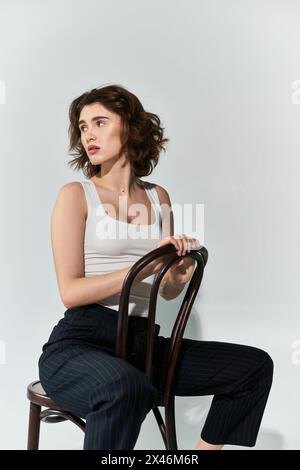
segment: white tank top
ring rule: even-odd
[[[79,181],[83,186],[86,198],[88,211],[86,222],[84,244],[84,265],[85,277],[110,273],[131,266],[146,253],[156,248],[157,243],[162,237],[162,215],[160,203],[155,187],[147,188],[147,182],[140,180],[149,198],[155,213],[155,222],[150,225],[141,225],[119,221],[107,214],[93,180]],[[153,274],[137,284],[132,286],[129,301],[128,315],[147,317],[150,292],[154,278]],[[120,292],[95,303],[117,310],[119,306]]]

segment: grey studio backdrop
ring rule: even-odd
[[[186,336],[196,339],[233,342],[255,346],[267,350],[275,362],[274,381],[255,449],[300,449],[299,394],[300,390],[299,247],[299,200],[300,86],[299,27],[300,3],[296,1],[221,1],[136,1],[33,1],[0,0],[1,155],[2,177],[0,204],[2,217],[1,246],[0,412],[0,448],[5,449],[25,449],[28,419],[27,384],[38,377],[37,363],[42,347],[55,323],[62,317],[65,310],[58,293],[50,242],[50,216],[59,188],[65,183],[84,179],[83,175],[68,168],[68,107],[72,99],[90,88],[115,83],[125,86],[140,98],[145,108],[159,115],[170,139],[166,152],[149,179],[167,188],[173,204],[204,204],[204,231],[198,234],[210,255],[201,288],[187,327]],[[179,449],[193,449],[200,434],[212,397],[176,397],[177,434]],[[83,434],[69,422],[53,425],[42,424],[40,449],[81,449]],[[163,449],[163,443],[152,412],[144,421],[135,449]],[[182,297],[169,302],[159,299],[158,314],[162,334],[167,334]],[[228,445],[226,449],[244,449]]]

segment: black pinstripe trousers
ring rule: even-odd
[[[158,390],[162,389],[166,372],[166,357],[169,339],[159,335],[160,326],[156,324],[153,362],[154,366],[154,374],[151,382],[143,371],[146,348],[146,339],[145,328],[147,319],[129,316],[127,348],[128,352],[127,361],[115,357],[115,346],[118,311],[97,304],[90,304],[85,306],[67,309],[64,316],[54,328],[39,359],[39,374],[42,385],[49,396],[61,406],[86,420],[86,429],[83,448],[99,450],[133,450],[146,414],[151,410]],[[244,345],[211,341],[200,341],[184,338],[182,342],[174,389],[176,396],[191,396],[214,395],[201,435],[206,442],[213,444],[231,444],[251,447],[255,445],[257,437],[273,378],[273,362],[268,353],[261,349]]]

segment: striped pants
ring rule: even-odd
[[[158,390],[162,389],[166,372],[166,358],[169,339],[159,335],[160,326],[156,324],[153,361],[155,371],[151,382],[143,371],[146,348],[146,338],[145,329],[147,319],[129,316],[127,349],[128,353],[126,362],[115,356],[115,346],[118,312],[98,304],[92,304],[69,309],[54,328],[39,360],[39,373],[42,386],[50,397],[59,405],[86,420],[86,429],[83,449],[106,450],[127,450],[134,449],[142,423],[151,409]],[[213,444],[231,444],[251,447],[255,445],[262,418],[272,383],[273,371],[273,361],[267,352],[258,348],[244,345],[222,342],[194,340],[183,338],[176,375],[174,392],[176,396],[191,396],[214,395],[201,435],[206,442]]]

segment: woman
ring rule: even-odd
[[[147,311],[147,302],[154,273],[161,268],[161,260],[152,261],[136,278],[130,295],[128,330],[128,354],[126,362],[115,356],[115,345],[119,298],[124,279],[134,262],[149,251],[162,245],[173,243],[179,257],[197,246],[199,241],[183,234],[174,236],[171,203],[168,193],[163,187],[142,181],[140,177],[149,175],[158,162],[159,154],[169,139],[164,138],[159,116],[145,111],[137,97],[121,86],[113,85],[87,91],[71,103],[69,114],[70,151],[74,151],[70,165],[83,170],[87,180],[65,184],[60,190],[53,210],[51,222],[52,246],[58,285],[62,301],[67,309],[63,317],[54,328],[39,360],[40,380],[47,394],[64,408],[86,419],[84,449],[134,449],[142,423],[153,404],[165,376],[165,359],[169,339],[159,335],[160,326],[156,325],[154,351],[154,375],[152,383],[142,371],[145,351],[144,333]],[[271,357],[263,350],[249,346],[221,342],[199,341],[183,338],[174,394],[178,396],[215,395],[200,437],[194,449],[220,450],[225,443],[254,447],[272,381],[273,365]],[[167,300],[177,297],[191,277],[194,269],[194,260],[187,257],[177,261],[164,276],[160,288],[160,295]]]

